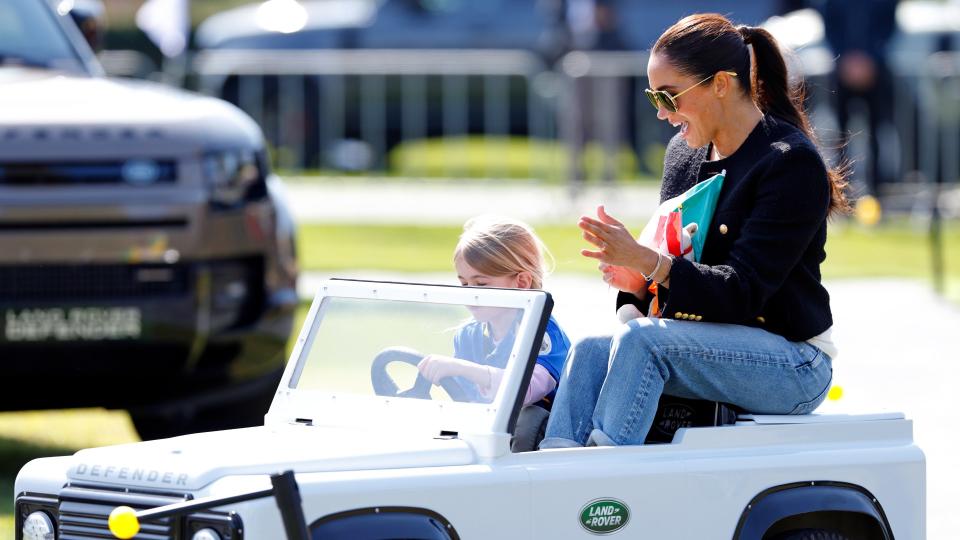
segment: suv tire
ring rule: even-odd
[[[130,415],[135,428],[142,440],[150,440],[168,438],[192,433],[241,428],[263,425],[265,415],[269,409],[276,390],[276,385],[267,385],[256,393],[244,393],[242,399],[226,401],[202,407],[186,406],[161,412],[149,411],[130,411]],[[276,377],[278,383],[280,373]]]

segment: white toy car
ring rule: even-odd
[[[324,539],[590,538],[600,534],[623,538],[678,539],[921,539],[925,537],[925,465],[923,452],[912,441],[912,422],[897,414],[778,417],[742,415],[731,425],[688,427],[681,411],[660,416],[659,425],[681,425],[670,443],[627,447],[510,451],[514,431],[528,429],[520,406],[553,302],[546,292],[357,281],[333,280],[324,283],[314,302],[263,426],[86,450],[72,456],[37,459],[24,466],[15,480],[17,539],[112,538],[107,517],[121,504],[139,510],[141,539],[273,539],[285,536]],[[409,363],[425,352],[452,355],[453,337],[459,327],[492,314],[512,313],[517,326],[503,379],[494,393],[479,402],[456,401],[457,385],[430,386]],[[538,424],[533,422],[533,434],[521,432],[515,440],[533,448]],[[126,525],[118,535],[134,532]]]

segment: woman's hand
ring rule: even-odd
[[[602,274],[603,281],[609,285],[621,291],[633,294],[642,300],[646,295],[646,281],[638,271],[622,266],[611,265],[601,262],[598,267]]]
[[[583,256],[593,258],[608,266],[623,267],[637,273],[644,270],[652,270],[657,263],[657,255],[655,251],[640,244],[623,224],[605,212],[604,208],[601,204],[597,211],[598,220],[585,215],[581,217],[578,225],[583,232],[583,238],[598,248],[597,252],[586,249],[580,251]]]

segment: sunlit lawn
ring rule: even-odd
[[[334,271],[381,270],[403,272],[444,272],[452,269],[451,254],[460,230],[457,226],[306,225],[300,228],[301,265],[305,270]],[[69,411],[0,413],[0,488],[6,495],[0,498],[0,540],[13,538],[13,482],[18,470],[25,462],[38,457],[70,454],[81,448],[138,441],[128,416],[123,412],[86,409]],[[846,222],[833,223],[827,247],[828,257],[823,269],[826,280],[871,277],[904,277],[931,282],[931,253],[926,230],[901,222],[868,229]],[[536,228],[556,258],[556,272],[592,274],[596,265],[578,254],[583,245],[575,226],[543,226]],[[947,226],[944,236],[947,296],[960,304],[960,224],[954,223]],[[299,317],[305,315],[305,307],[300,310]]]
[[[13,510],[13,485],[17,472],[23,464],[35,458],[70,454],[81,448],[139,441],[127,413],[94,409],[77,409],[79,410],[6,413],[0,415],[0,489],[4,495],[0,499],[0,539],[12,539],[14,527]]]
[[[301,263],[304,269],[326,271],[387,270],[401,272],[444,272],[452,270],[451,254],[461,229],[457,226],[411,226],[352,224],[321,225],[311,224],[300,228]],[[877,277],[898,277],[922,280],[932,284],[932,260],[929,236],[926,228],[901,221],[868,229],[844,219],[831,223],[827,249],[827,259],[822,268],[825,279]],[[535,227],[556,260],[556,272],[595,274],[596,264],[578,254],[585,245],[575,226],[550,225]],[[960,222],[946,225],[943,240],[948,297],[960,302]]]

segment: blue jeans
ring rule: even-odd
[[[561,378],[541,449],[593,445],[605,446],[642,444],[652,423],[661,394],[726,402],[757,414],[806,414],[812,412],[825,398],[832,376],[831,358],[807,342],[791,342],[780,336],[761,329],[737,325],[645,318],[640,318],[623,325],[617,335],[585,338],[572,349]]]

